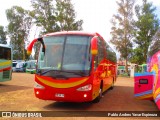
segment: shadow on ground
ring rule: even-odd
[[[21,90],[33,88],[31,87],[22,86],[14,85],[8,85],[0,84],[0,93],[3,93],[8,92]]]
[[[82,111],[87,109],[91,107],[92,106],[92,102],[77,103],[69,102],[56,102],[52,103],[46,106],[44,106],[44,109],[51,110],[61,111],[62,109],[62,111],[66,110],[69,111],[67,110],[72,111]]]
[[[54,102],[50,104],[43,107],[45,110],[60,111],[97,111],[147,111],[153,111],[158,110],[154,102],[152,102],[148,100],[138,100],[134,98],[134,88],[131,86],[115,86],[113,90],[109,90],[106,92],[104,94],[100,102],[98,103],[89,102],[83,103],[77,103],[59,102]]]

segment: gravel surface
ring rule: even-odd
[[[118,77],[113,90],[110,90],[106,92],[100,102],[95,104],[95,103],[88,102],[90,103],[67,103],[63,102],[47,101],[41,100],[35,97],[34,94],[33,90],[34,82],[34,74],[20,73],[13,73],[12,76],[12,80],[7,82],[1,82],[0,85],[0,111],[84,111],[116,111],[158,111],[158,109],[154,102],[145,100],[136,100],[133,93],[134,87],[134,83],[133,78],[130,78]],[[146,118],[121,117],[83,117],[83,114],[82,117],[54,117],[54,119],[55,120],[59,120],[63,119],[68,120],[87,120],[91,119],[93,120],[97,119],[101,120],[106,119],[108,120],[113,119],[117,120],[119,119],[126,120],[141,119],[139,120],[148,119],[152,119],[150,118]],[[43,118],[37,118],[39,120],[49,119],[53,119],[53,118],[45,117]],[[11,120],[14,118],[0,118],[1,119],[7,119]],[[29,118],[30,119],[28,120],[32,120],[37,119],[35,118]],[[28,119],[28,118],[16,118],[19,119]],[[151,118],[154,119],[159,119],[157,118]]]

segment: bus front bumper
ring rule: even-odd
[[[73,88],[67,89],[53,89],[55,88],[49,89],[42,89],[34,88],[35,96],[40,99],[47,100],[59,101],[68,102],[85,102],[92,101],[92,93],[91,89],[90,91],[77,91],[75,88],[73,91]]]

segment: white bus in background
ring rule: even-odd
[[[24,61],[20,62],[17,63],[15,71],[18,72],[26,72],[26,69],[27,63]]]
[[[33,74],[36,73],[36,66],[37,60],[30,60],[26,62],[26,72],[29,73]]]
[[[16,72],[16,67],[17,63],[21,62],[25,62],[22,60],[13,60],[12,63],[12,71],[15,72]]]

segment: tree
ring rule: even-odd
[[[35,22],[36,26],[38,26],[42,28],[42,30],[40,34],[42,34],[54,32],[66,30],[82,30],[82,27],[83,21],[81,20],[76,21],[76,16],[73,5],[72,5],[70,0],[31,0],[32,6],[33,6],[33,10],[30,14],[34,20],[34,24]],[[39,50],[40,44],[36,44],[34,45],[35,51],[35,58],[37,58],[38,51],[36,50]]]
[[[115,15],[113,15],[112,22],[111,20],[113,27],[111,29],[111,34],[112,36],[111,43],[113,43],[118,51],[120,52],[122,59],[123,57],[126,61],[126,72],[128,72],[127,63],[128,65],[128,58],[131,52],[132,48],[132,43],[131,41],[133,37],[133,6],[135,2],[135,0],[119,0],[118,2],[117,0],[118,9],[118,13]]]
[[[0,44],[7,44],[7,40],[6,42],[7,39],[6,36],[6,31],[4,31],[4,27],[2,26],[0,26]]]
[[[57,22],[61,31],[67,30],[65,31],[72,30],[82,30],[82,28],[83,20],[77,20],[79,21],[74,20],[76,19],[76,14],[74,10],[74,8],[70,0],[56,0],[56,14]]]
[[[11,9],[7,9],[6,12],[7,20],[9,21],[8,28],[8,34],[10,38],[10,43],[13,49],[13,59],[21,59],[25,60],[26,58],[25,42],[29,41],[28,40],[28,36],[31,25],[32,20],[30,16],[29,15],[29,11],[25,10],[21,7],[17,6],[13,6]]]
[[[144,58],[143,57],[141,50],[143,48],[135,48],[137,49],[133,49],[131,53],[131,55],[129,59],[131,63],[142,64],[144,62],[142,62]]]
[[[154,12],[156,9],[157,8],[153,7],[152,3],[147,3],[147,0],[143,0],[143,5],[141,6],[138,5],[135,7],[136,15],[138,19],[135,23],[136,30],[135,33],[135,38],[134,42],[138,45],[137,46],[135,50],[136,51],[140,51],[137,53],[135,53],[135,56],[139,56],[136,60],[134,56],[132,59],[132,60],[134,59],[136,63],[141,64],[146,63],[147,59],[148,48],[152,40],[152,38],[155,34],[159,27],[159,21],[157,17]]]
[[[31,5],[32,3],[33,10],[30,15],[34,18],[34,21],[37,26],[42,27],[43,31],[42,29],[41,34],[47,33],[54,32],[59,30],[59,28],[56,22],[55,10],[54,5],[54,1],[52,0],[31,0]]]
[[[42,34],[47,33],[59,31],[66,30],[82,30],[82,27],[83,21],[81,20],[76,21],[76,16],[73,5],[72,4],[70,0],[35,0],[31,0],[32,5],[34,9],[31,13],[31,16],[34,18],[35,22],[36,25],[42,27],[43,29]]]

